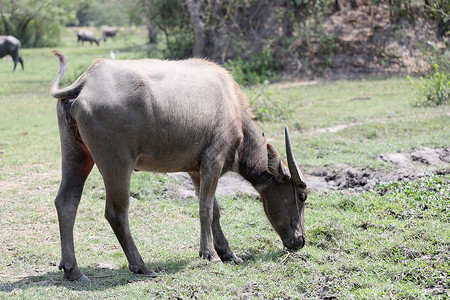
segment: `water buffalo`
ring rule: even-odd
[[[77,43],[79,43],[81,41],[84,46],[84,41],[89,41],[91,46],[94,41],[98,46],[99,44],[99,40],[95,38],[95,36],[93,32],[88,30],[82,30],[77,32],[77,39],[78,37]]]
[[[0,36],[0,58],[5,57],[3,56],[9,55],[13,58],[14,66],[13,71],[15,71],[17,64],[19,61],[22,67],[22,70],[24,70],[23,60],[21,56],[19,55],[19,51],[21,47],[21,42],[16,38],[13,36],[10,35],[6,36]]]
[[[74,250],[73,230],[77,209],[86,179],[95,163],[102,175],[106,191],[105,215],[127,257],[130,270],[135,273],[156,277],[156,273],[145,264],[130,233],[128,216],[130,185],[132,171],[168,172],[187,172],[192,179],[199,202],[200,236],[200,256],[213,262],[230,260],[241,261],[232,251],[221,229],[219,206],[214,194],[220,176],[229,171],[237,172],[250,182],[260,194],[266,215],[286,248],[293,250],[301,249],[305,244],[304,211],[307,189],[304,177],[295,161],[287,127],[285,131],[287,165],[273,146],[267,143],[254,121],[246,99],[236,83],[227,71],[213,63],[198,58],[181,61],[145,60],[118,60],[98,59],[70,87],[58,88],[66,68],[66,59],[59,51],[53,51],[60,58],[60,69],[51,89],[51,95],[58,99],[57,112],[61,143],[62,159],[62,180],[55,200],[60,230],[62,257],[59,268],[64,270],[64,277],[70,280],[88,281],[77,266]]]
[[[117,29],[114,27],[107,27],[103,29],[103,33],[102,38],[105,43],[107,39],[109,37],[113,38],[115,37],[117,33]]]

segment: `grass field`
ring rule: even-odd
[[[90,284],[65,281],[57,267],[60,259],[59,231],[53,202],[60,181],[60,160],[59,139],[55,109],[56,101],[49,95],[49,87],[58,70],[58,59],[47,49],[23,49],[26,70],[12,73],[12,62],[0,60],[0,299],[39,299],[189,299],[311,299],[448,299],[450,284],[450,175],[432,175],[412,183],[379,183],[375,190],[361,193],[346,191],[312,191],[309,196],[305,215],[307,242],[303,249],[293,253],[287,252],[265,216],[259,199],[246,195],[231,197],[220,196],[223,228],[233,250],[244,260],[243,264],[210,264],[198,258],[199,238],[198,203],[194,198],[180,199],[163,188],[175,180],[164,174],[133,173],[130,215],[131,229],[144,260],[161,275],[155,279],[133,275],[128,269],[126,259],[111,229],[103,216],[105,192],[98,170],[93,171],[88,180],[79,209],[75,229],[75,248],[80,268],[91,280]],[[376,159],[380,153],[409,152],[422,147],[450,147],[450,106],[419,108],[410,105],[413,89],[404,77],[376,79],[345,81],[307,85],[280,83],[265,87],[275,99],[291,111],[286,121],[259,123],[271,143],[284,155],[283,127],[289,125],[297,159],[302,168],[309,170],[318,166],[368,168],[387,172],[395,167]],[[112,49],[118,58],[133,58],[146,56],[144,33],[137,31],[128,37],[97,46],[77,46],[73,30],[67,32],[59,48],[68,58],[67,78],[74,78],[96,58],[109,56]],[[254,97],[259,88],[243,89],[250,99]],[[320,130],[343,125],[339,132]]]

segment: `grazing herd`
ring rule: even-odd
[[[81,30],[77,32],[77,38],[78,38],[77,42],[78,44],[81,40],[82,44],[84,44],[84,41],[90,42],[90,46],[93,43],[97,43],[95,44],[99,45],[101,40],[96,38],[94,32],[93,32],[89,30]],[[101,39],[105,42],[106,42],[108,38],[113,38],[115,37],[117,33],[117,29],[114,27],[107,27],[102,29],[102,35]]]
[[[8,55],[12,58],[14,65],[13,71],[15,71],[18,63],[20,63],[22,67],[22,70],[24,70],[24,62],[22,58],[19,54],[19,50],[21,49],[21,42],[15,37],[11,35],[1,36],[0,34],[0,59]],[[108,38],[115,38],[118,32],[117,28],[113,27],[106,27],[102,29],[102,34],[101,38],[96,38],[94,32],[87,30],[81,30],[77,32],[77,44],[81,43],[83,46],[85,41],[90,43],[91,46],[93,42],[98,45],[100,44],[100,40],[106,42]]]

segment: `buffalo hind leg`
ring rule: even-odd
[[[18,59],[22,67],[22,70],[24,70],[24,67],[23,60],[19,55]]]
[[[80,140],[76,138],[74,128],[70,127],[62,118],[59,117],[62,159],[62,180],[55,201],[57,211],[60,233],[62,258],[58,269],[64,269],[64,278],[71,280],[88,281],[87,277],[82,274],[78,267],[74,250],[73,232],[76,215],[84,184],[94,164],[93,160],[89,152],[85,146]]]
[[[232,260],[236,262],[242,262],[242,260],[235,255],[231,249],[227,240],[222,230],[220,223],[220,207],[216,198],[214,196],[213,218],[212,225],[212,229],[214,240],[214,246],[217,253],[222,261],[227,261]],[[198,196],[200,187],[200,178],[199,174],[195,173],[189,173],[194,186],[196,195]]]
[[[13,60],[14,65],[13,69],[13,73],[16,70],[17,64],[19,61],[22,67],[22,70],[24,70],[23,59],[20,57],[18,49],[15,49],[17,50],[12,53],[11,52],[11,56]]]
[[[111,169],[103,170],[99,168],[101,173],[102,173],[105,185],[106,193],[106,201],[105,216],[114,232],[127,258],[129,264],[129,268],[133,273],[146,275],[152,277],[158,276],[158,274],[146,266],[137,248],[130,232],[128,215],[129,205],[130,181],[131,169],[123,168],[120,170],[113,170]],[[116,162],[114,167],[118,165]]]
[[[18,60],[19,59],[15,58],[13,60],[14,65],[13,69],[13,73],[15,71],[17,66]]]

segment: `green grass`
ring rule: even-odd
[[[12,62],[0,61],[0,265],[0,298],[39,299],[113,299],[161,298],[240,299],[250,298],[279,299],[302,299],[334,297],[341,299],[412,299],[436,298],[448,299],[450,282],[449,176],[433,176],[414,183],[381,183],[375,191],[356,194],[334,191],[310,193],[305,213],[307,237],[305,248],[295,253],[286,252],[266,218],[259,200],[246,195],[242,197],[218,197],[222,208],[222,225],[232,248],[245,262],[240,265],[231,264],[213,265],[198,258],[199,238],[198,203],[194,198],[180,199],[164,191],[165,184],[174,180],[165,175],[141,173],[133,174],[130,216],[131,229],[144,260],[161,275],[156,280],[134,275],[128,270],[126,259],[112,231],[103,216],[105,193],[101,177],[95,168],[88,180],[79,209],[75,229],[75,244],[79,267],[92,279],[89,284],[66,282],[57,267],[60,259],[59,233],[56,212],[53,203],[59,184],[60,170],[59,138],[55,110],[56,102],[49,94],[49,88],[58,68],[58,60],[46,49],[23,49],[26,71],[11,72]],[[383,170],[391,167],[375,159],[379,154],[400,151],[410,151],[419,147],[450,146],[450,106],[416,108],[409,104],[414,92],[405,78],[379,79],[346,81],[306,86],[271,85],[267,87],[280,102],[293,110],[289,119],[278,123],[259,123],[268,138],[284,155],[283,126],[289,125],[298,162],[305,170],[322,165],[367,167]],[[108,57],[112,47],[119,58],[138,57],[146,54],[132,48],[144,50],[144,32],[137,32],[126,40],[122,37],[115,42],[99,46],[77,46],[75,37],[69,32],[58,49],[69,57],[68,74],[99,57]],[[340,125],[349,126],[336,132],[327,132],[320,129]],[[253,89],[244,89],[250,97]]]

